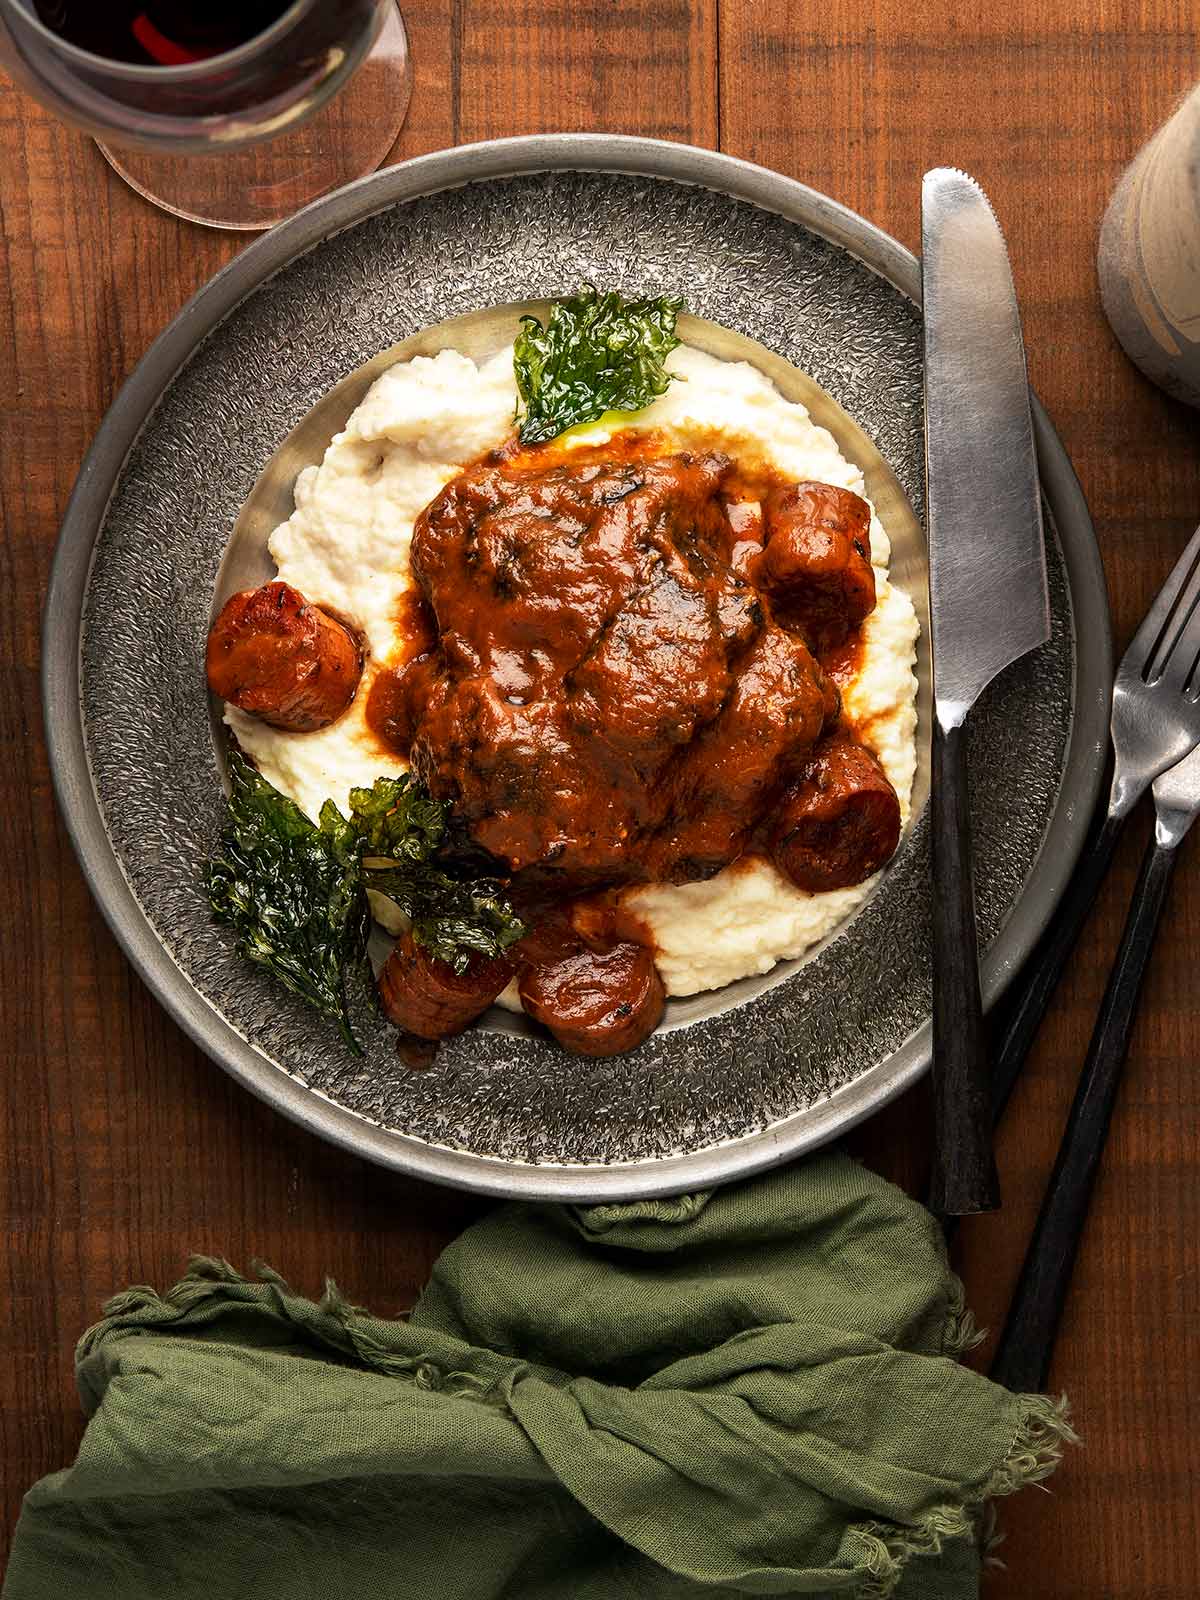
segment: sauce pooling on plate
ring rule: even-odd
[[[823,740],[849,737],[840,724],[840,693],[821,656],[843,670],[875,597],[867,504],[848,490],[752,475],[718,451],[655,454],[655,438],[642,433],[555,460],[535,451],[490,458],[455,478],[419,517],[414,534],[411,567],[437,632],[430,648],[379,677],[367,710],[375,730],[466,823],[475,841],[524,884],[559,897],[645,882],[687,882],[710,877],[744,853],[788,793],[793,810]],[[854,769],[877,791],[892,793],[872,755]],[[866,877],[882,847],[864,839],[860,851]]]
[[[862,625],[876,604],[868,503],[846,488],[793,480],[719,446],[685,449],[646,429],[587,446],[503,447],[455,475],[417,518],[410,556],[416,587],[402,595],[395,625],[400,647],[373,670],[359,712],[376,738],[405,762],[495,864],[532,933],[505,958],[456,975],[403,936],[379,976],[383,1006],[401,1029],[431,1039],[461,1030],[511,982],[529,1013],[574,1052],[602,1056],[634,1048],[657,1025],[665,1001],[648,928],[623,900],[641,886],[696,883],[762,855],[806,893],[853,886],[871,876],[896,849],[901,805],[878,760],[843,713],[840,689],[854,679],[862,654]],[[279,650],[266,630],[253,648],[266,660]],[[276,711],[260,694],[252,710],[269,723]],[[258,614],[245,596],[239,616]]]

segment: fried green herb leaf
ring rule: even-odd
[[[413,939],[437,959],[444,961],[460,974],[466,971],[473,956],[492,958],[502,954],[525,935],[526,928],[504,896],[499,880],[459,878],[433,864],[387,867],[368,862],[363,872],[366,886],[392,899],[412,923]]]
[[[232,789],[218,846],[206,870],[206,887],[215,917],[235,930],[238,952],[265,969],[337,1025],[350,1048],[360,1051],[350,1024],[345,995],[345,974],[364,954],[368,921],[357,839],[334,807],[326,807],[318,826],[236,753],[231,760]]]
[[[231,759],[232,792],[217,848],[206,872],[206,885],[215,918],[235,929],[238,949],[336,1023],[349,1046],[361,1054],[348,1014],[345,984],[350,971],[364,961],[370,920],[366,891],[369,886],[392,899],[411,920],[416,941],[461,974],[474,956],[497,956],[522,937],[526,929],[505,898],[501,882],[442,852],[449,836],[445,808],[407,775],[378,779],[372,787],[352,790],[348,819],[331,800],[325,803],[316,824],[237,753]]]
[[[444,807],[406,774],[396,779],[378,779],[372,789],[353,789],[350,796],[351,822],[363,839],[364,885],[392,899],[412,923],[415,942],[462,974],[473,956],[496,957],[522,937],[526,929],[504,897],[500,880],[471,872],[470,864],[440,851],[450,841]]]
[[[626,301],[617,291],[602,293],[588,284],[575,296],[554,304],[545,328],[533,315],[524,317],[514,351],[514,371],[523,411],[519,415],[521,443],[536,444],[550,440],[573,426],[597,420],[608,411],[640,411],[666,390],[671,380],[663,364],[679,341],[675,333],[676,318],[683,305],[682,297],[663,296]]]
[[[438,850],[446,836],[445,808],[407,774],[398,777],[377,779],[371,789],[356,787],[350,791],[350,824],[363,842],[365,857],[388,856],[397,860],[418,863],[426,861]]]

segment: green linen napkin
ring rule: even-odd
[[[1006,1392],[959,1364],[972,1328],[933,1219],[911,1199],[844,1156],[828,1154],[714,1194],[591,1209],[504,1205],[445,1250],[411,1319],[381,1320],[347,1304],[331,1284],[319,1305],[294,1294],[268,1269],[249,1283],[225,1263],[201,1259],[166,1297],[141,1287],[119,1296],[77,1349],[79,1387],[90,1419],[75,1465],[38,1483],[26,1498],[3,1593],[6,1600],[217,1600],[246,1595],[266,1600],[692,1600],[718,1593],[964,1599],[978,1592],[978,1530],[987,1500],[1049,1474],[1070,1431],[1061,1404]]]

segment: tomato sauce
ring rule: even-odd
[[[413,535],[412,560],[418,591],[401,602],[401,647],[376,672],[367,703],[367,723],[463,821],[504,873],[542,898],[573,902],[580,927],[596,941],[648,942],[648,929],[623,923],[620,890],[645,882],[685,882],[712,876],[751,848],[770,849],[772,820],[830,738],[858,741],[842,714],[840,693],[862,668],[862,620],[875,603],[867,504],[846,489],[791,482],[771,465],[732,447],[683,450],[663,433],[628,430],[596,445],[522,447],[515,438],[454,478],[421,515]],[[860,775],[862,763],[826,761],[820,772]]]

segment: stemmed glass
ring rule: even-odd
[[[177,215],[214,226],[243,229],[266,228],[321,194],[375,169],[388,154],[404,121],[412,89],[405,28],[395,0],[263,0],[217,6],[178,0],[149,0],[99,13],[93,0],[0,0],[0,55],[15,79],[58,115],[91,133],[115,170],[146,198]],[[198,22],[218,14],[227,20],[209,31],[197,48]]]

